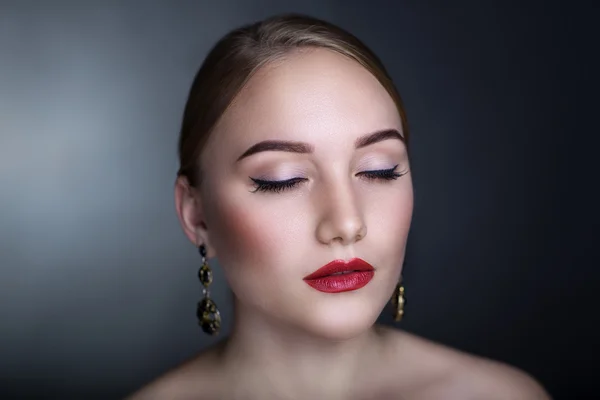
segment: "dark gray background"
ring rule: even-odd
[[[458,348],[511,363],[533,374],[559,399],[598,392],[591,380],[599,375],[592,346],[599,331],[591,324],[599,312],[590,306],[598,281],[595,213],[598,179],[595,174],[597,125],[590,120],[598,105],[596,89],[591,87],[598,44],[592,30],[592,8],[581,9],[576,3],[521,2],[519,8],[499,1],[323,1],[123,2],[118,1],[0,1],[0,389],[14,396],[35,395],[48,398],[119,398],[211,343],[196,326],[195,303],[201,294],[196,276],[200,258],[181,233],[174,211],[172,190],[177,167],[176,142],[183,106],[194,74],[213,43],[233,27],[283,11],[298,11],[327,19],[356,33],[382,57],[404,98],[411,126],[416,208],[405,275],[408,299],[405,329]],[[227,326],[231,314],[229,292],[217,266],[215,296]]]

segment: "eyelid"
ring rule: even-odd
[[[372,173],[384,173],[395,172],[399,166],[399,164],[397,164],[393,166],[388,168],[384,168],[368,169],[357,172],[356,175]]]
[[[405,175],[409,172],[408,169],[398,172],[397,169],[399,165],[395,165],[393,168],[373,170],[362,171],[356,174],[356,176],[362,177],[368,180],[374,179],[379,180],[395,180]]]
[[[360,172],[374,172],[387,171],[391,171],[396,169],[399,165],[397,164],[391,167],[383,168],[381,168],[367,169]]]
[[[302,163],[285,161],[283,162],[280,161],[275,163],[271,162],[260,165],[258,169],[253,171],[249,171],[249,175],[251,175],[255,178],[249,177],[252,179],[257,179],[261,181],[268,181],[272,182],[279,181],[281,182],[297,178],[306,178],[312,171],[311,166],[306,163]]]
[[[298,177],[285,180],[267,180],[255,178],[249,177],[254,183],[256,187],[253,193],[259,192],[280,192],[289,189],[291,189],[304,182],[309,180],[305,178]]]
[[[254,178],[250,177],[251,180],[256,183],[287,183],[293,181],[301,181],[308,180],[307,178],[301,177],[294,177],[287,179],[279,179],[275,180],[275,179]]]
[[[297,175],[292,175],[288,177],[282,178],[276,178],[267,176],[263,176],[252,178],[254,177],[249,177],[252,181],[269,182],[284,182],[292,180],[301,179],[309,179],[304,176],[299,174]]]

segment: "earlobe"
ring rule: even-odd
[[[176,212],[185,235],[195,246],[205,245],[210,257],[213,252],[208,237],[208,228],[204,218],[204,212],[202,204],[202,200],[198,191],[189,185],[187,178],[183,176],[179,176],[176,181],[175,186],[175,204]]]

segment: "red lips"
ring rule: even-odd
[[[322,267],[304,278],[306,283],[317,290],[327,293],[336,293],[357,290],[365,286],[374,276],[374,268],[363,259],[355,258],[347,262],[340,260],[335,260]]]

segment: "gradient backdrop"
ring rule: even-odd
[[[591,86],[598,45],[592,31],[592,6],[584,10],[575,3],[521,2],[519,7],[496,1],[169,1],[0,1],[0,389],[9,398],[120,398],[212,343],[196,326],[195,305],[200,296],[197,252],[182,234],[174,211],[172,190],[177,167],[176,144],[182,110],[194,74],[214,42],[233,27],[280,12],[297,11],[327,19],[357,34],[382,57],[404,98],[411,126],[416,208],[405,277],[408,300],[404,329],[464,350],[511,363],[533,374],[558,398],[575,399],[599,391],[593,379],[599,376],[594,349],[598,309],[590,307],[599,278],[594,215],[597,175],[591,174],[598,128],[584,118],[597,111],[597,90]],[[230,295],[218,266],[213,294],[222,311],[227,333],[231,312]],[[392,323],[386,313],[381,322]]]

